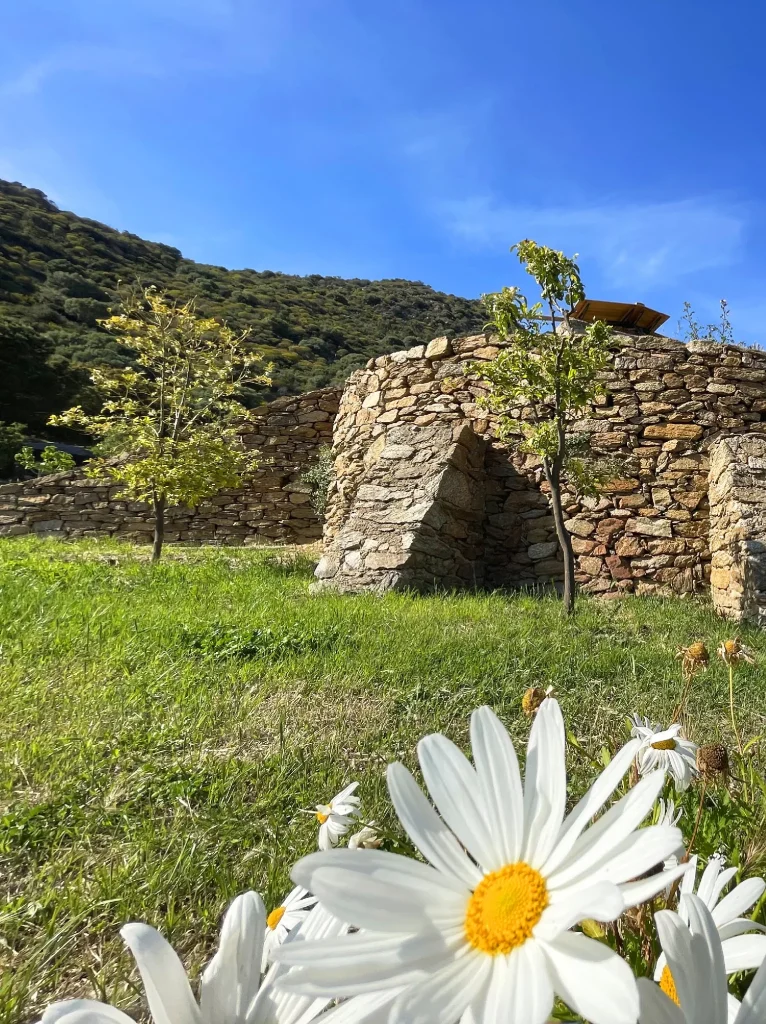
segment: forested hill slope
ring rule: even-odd
[[[170,246],[155,243],[58,209],[41,191],[0,180],[0,421],[18,420],[39,432],[49,415],[78,400],[88,403],[87,369],[99,363],[126,362],[126,353],[96,324],[115,300],[118,282],[153,284],[180,300],[196,296],[199,313],[226,319],[235,329],[252,328],[251,342],[275,368],[273,390],[252,399],[295,393],[341,381],[371,356],[419,344],[441,334],[455,335],[480,329],[484,319],[479,302],[438,292],[421,283],[402,280],[351,280],[313,275],[302,277],[266,271],[234,270],[195,263]]]

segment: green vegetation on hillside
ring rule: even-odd
[[[87,399],[88,368],[98,365],[124,365],[129,355],[97,324],[117,297],[118,282],[152,284],[182,302],[196,296],[199,315],[226,319],[236,332],[252,327],[251,342],[266,361],[275,364],[273,388],[252,397],[252,401],[338,383],[372,356],[422,343],[441,333],[454,335],[480,329],[484,321],[480,303],[438,292],[421,283],[402,280],[351,280],[313,275],[301,277],[268,271],[234,270],[195,263],[170,246],[151,242],[60,210],[39,191],[0,180],[0,420],[21,421],[39,432],[50,414]]]
[[[423,597],[308,595],[312,564],[305,554],[245,549],[169,549],[167,561],[151,567],[147,553],[109,543],[62,544],[25,538],[0,545],[0,655],[4,688],[0,716],[0,1020],[9,1024],[34,1021],[53,997],[90,995],[138,1011],[136,973],[117,933],[124,921],[143,920],[160,927],[195,974],[212,953],[222,912],[234,895],[253,886],[273,908],[288,890],[288,867],[316,843],[316,821],[298,811],[326,801],[347,782],[359,781],[363,818],[381,823],[389,850],[403,839],[385,790],[385,766],[397,759],[414,769],[416,740],[438,729],[466,748],[470,710],[484,703],[493,706],[518,742],[529,730],[519,702],[527,686],[554,684],[571,732],[569,762],[574,797],[602,762],[604,743],[613,751],[627,739],[625,720],[631,710],[667,721],[681,686],[677,648],[703,637],[712,651],[731,631],[702,601],[629,598],[615,603],[583,598],[574,617],[563,621],[558,599],[498,594]],[[706,815],[696,848],[705,858],[720,844],[728,858],[753,876],[764,873],[762,821],[723,817],[724,792],[714,788],[706,797]],[[719,660],[695,679],[688,702],[688,729],[692,740],[729,742],[727,676]],[[764,733],[764,670],[745,665],[736,676],[738,719],[743,735]],[[687,840],[695,817],[700,787],[691,787],[681,799]],[[764,664],[766,635],[754,627],[741,632]]]

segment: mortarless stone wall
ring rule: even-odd
[[[720,613],[735,619],[749,619],[766,626],[766,438],[751,434],[722,438],[714,443],[711,454],[709,499],[710,503],[710,545],[712,556],[711,588],[713,604]]]
[[[298,479],[317,455],[319,447],[330,443],[340,395],[339,389],[329,388],[295,397],[280,398],[254,413],[252,421],[243,426],[242,438],[247,446],[258,449],[262,456],[259,468],[246,488],[221,492],[193,509],[178,507],[167,510],[165,541],[194,545],[207,543],[230,545],[274,543],[306,543],[321,538],[322,524],[309,502],[309,488]],[[85,477],[80,469],[42,478],[0,486],[0,537],[32,533],[66,538],[108,536],[149,543],[154,528],[148,506],[118,498],[119,487]]]
[[[336,482],[331,486],[325,529],[325,554],[316,572],[323,585],[345,590],[414,586],[423,589],[482,581],[487,586],[523,586],[559,581],[562,569],[540,463],[496,441],[492,417],[478,404],[485,386],[470,374],[473,361],[493,359],[500,348],[492,339],[482,335],[455,339],[437,338],[428,345],[376,358],[350,378],[342,397],[334,432]],[[687,343],[657,335],[616,335],[614,361],[602,374],[605,391],[578,425],[595,454],[619,459],[620,473],[597,499],[565,495],[566,514],[576,553],[578,581],[586,592],[693,592],[709,586],[710,570],[708,478],[710,448],[718,438],[736,434],[766,436],[766,352],[703,341]],[[468,510],[465,498],[441,494],[428,475],[452,463],[461,438],[474,436],[485,443],[467,446],[474,499]],[[470,551],[457,572],[453,536],[437,523],[448,513],[453,516],[470,511]],[[521,405],[512,412],[521,425],[530,412]],[[483,466],[476,464],[481,446]]]

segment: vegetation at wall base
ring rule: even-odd
[[[309,596],[314,558],[303,551],[167,547],[164,561],[151,568],[148,551],[109,542],[70,543],[22,537],[0,544],[0,653],[3,681],[0,750],[0,1020],[12,1024],[33,1021],[52,998],[90,994],[136,1012],[140,1008],[133,965],[117,934],[127,920],[144,920],[162,929],[194,973],[213,952],[223,910],[237,893],[255,887],[275,907],[289,887],[287,867],[316,844],[315,822],[300,813],[358,779],[365,820],[378,820],[393,847],[404,842],[385,790],[385,764],[398,759],[415,768],[414,743],[427,732],[442,730],[466,750],[470,710],[486,702],[496,710],[522,748],[529,725],[520,703],[527,688],[554,685],[568,724],[572,789],[579,793],[594,771],[627,737],[625,719],[630,710],[667,721],[680,696],[682,663],[675,653],[702,637],[712,652],[733,632],[704,602],[693,599],[580,599],[575,616],[563,621],[557,598],[525,594]],[[696,848],[706,858],[721,844],[729,861],[750,875],[764,874],[763,820],[730,801],[724,788],[709,786]],[[685,698],[688,730],[695,741],[733,746],[726,665],[713,656],[707,668],[695,674]],[[764,733],[763,669],[743,663],[735,673],[737,725],[744,737]],[[766,633],[749,626],[738,631],[762,666],[766,656]],[[687,832],[701,792],[697,785],[682,797]],[[756,743],[751,754],[763,770],[763,747]]]
[[[186,260],[178,250],[60,210],[40,191],[0,180],[0,405],[3,420],[24,422],[33,431],[43,431],[50,415],[80,403],[93,412],[88,371],[99,365],[125,366],[130,354],[97,323],[117,300],[118,283],[152,285],[182,303],[196,297],[199,316],[225,319],[236,333],[251,327],[253,350],[274,367],[273,386],[250,392],[250,405],[283,394],[295,394],[341,382],[371,357],[423,343],[440,334],[458,335],[481,329],[483,318],[480,302],[438,292],[422,283],[399,280],[373,281],[309,275],[304,277],[265,270],[230,270]]]

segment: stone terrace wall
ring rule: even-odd
[[[266,543],[305,543],[321,538],[322,524],[309,503],[309,488],[298,480],[322,445],[329,444],[340,397],[339,389],[329,388],[296,397],[280,398],[254,413],[253,420],[243,427],[243,442],[263,453],[260,465],[247,489],[223,491],[192,510],[180,507],[168,509],[165,540],[193,545],[207,543],[231,545]],[[85,477],[80,469],[39,479],[0,485],[0,537],[27,534],[53,535],[64,538],[110,536],[142,542],[151,541],[153,527],[148,506],[118,498],[119,487]]]
[[[766,437],[741,435],[721,439],[714,444],[711,455],[710,488],[710,545],[712,556],[711,589],[714,606],[722,614],[739,620],[748,619],[766,626]]]
[[[618,335],[612,364],[602,375],[606,391],[577,426],[589,436],[593,453],[620,459],[620,476],[596,499],[580,499],[568,492],[564,502],[577,558],[577,578],[585,591],[688,592],[707,587],[710,575],[708,480],[710,446],[718,437],[742,433],[766,435],[766,352],[702,341],[687,343],[656,335]],[[364,572],[364,585],[384,586],[383,569],[376,575],[362,555],[390,542],[374,528],[394,499],[402,512],[409,499],[391,495],[401,487],[401,469],[414,464],[412,455],[380,461],[392,430],[405,425],[467,427],[486,440],[483,481],[482,548],[473,574],[491,586],[546,583],[560,579],[562,568],[541,470],[535,458],[519,456],[495,439],[493,421],[478,403],[485,387],[470,374],[471,362],[495,358],[499,345],[482,335],[455,339],[435,339],[431,344],[376,358],[352,376],[344,392],[334,430],[336,480],[331,489],[325,531],[325,555],[317,573],[327,584],[357,590]],[[431,585],[442,585],[452,573],[448,558],[441,566],[436,544],[430,565]],[[358,518],[358,507],[363,498],[369,528],[362,538],[347,525]],[[520,405],[513,414],[521,423],[530,413]],[[376,492],[363,490],[374,477]]]

